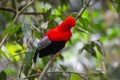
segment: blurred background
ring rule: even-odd
[[[71,39],[66,45],[64,49],[60,51],[61,55],[57,58],[44,77],[43,80],[120,80],[120,24],[120,0],[0,0],[0,42],[1,40],[0,47],[0,76],[1,80],[14,80],[16,79],[37,80],[38,73],[40,73],[44,68],[49,60],[49,57],[39,58],[37,60],[37,68],[35,69],[32,68],[32,60],[37,43],[35,41],[39,40],[46,32],[60,24],[67,16],[71,16],[75,17],[79,16],[79,12],[85,9],[81,17],[77,19],[77,23],[75,27],[72,31],[73,34]],[[87,10],[85,8],[87,4]],[[2,40],[4,42],[2,45]]]

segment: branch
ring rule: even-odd
[[[56,59],[57,55],[55,54],[49,61],[40,75],[38,79],[38,80],[42,80],[43,77],[46,73],[51,65],[54,61]]]
[[[91,1],[92,0],[89,0],[85,7],[80,10],[76,18],[76,20],[80,18],[81,18],[81,17],[83,13],[87,8],[89,5]]]
[[[17,5],[17,0],[12,0],[13,7],[17,12],[18,10],[18,6],[17,8],[18,3]]]
[[[34,15],[45,14],[42,12],[25,12],[21,13],[21,15]],[[1,6],[0,10],[8,11],[13,13],[17,13],[18,12],[12,9],[6,8],[2,8]]]
[[[105,62],[101,62],[101,67],[102,71],[106,76],[107,70],[106,69]]]
[[[2,40],[0,44],[0,49],[8,37],[8,34],[6,35],[5,36]]]
[[[18,74],[18,78],[22,77],[21,76],[22,70],[23,70],[25,61],[23,61],[20,67],[19,73]]]
[[[20,14],[23,13],[24,10],[28,8],[31,4],[35,2],[37,0],[32,0],[29,4],[24,7],[23,8],[22,10],[18,11],[17,12],[10,9],[0,8],[2,9],[16,13],[15,18],[14,17],[13,21],[16,21]],[[3,39],[0,44],[0,49],[1,47],[4,43],[9,35],[9,32]]]
[[[23,12],[22,15],[34,15],[45,14],[43,12]]]
[[[0,10],[3,10],[11,12],[16,13],[16,11],[12,9],[0,7]]]
[[[29,4],[22,8],[22,10],[20,10],[19,14],[23,13],[25,9],[26,9],[37,0],[32,0]]]
[[[79,76],[85,80],[86,80],[85,77],[82,76],[89,76],[86,74],[80,73],[69,71],[55,71],[57,72],[53,71],[51,72],[46,72],[46,74],[53,73],[70,73],[79,75]],[[41,74],[42,73],[36,73],[38,74],[34,74],[27,77],[21,79],[27,79],[32,78]]]
[[[25,10],[26,9],[37,0],[32,0],[29,4],[24,7],[19,11],[17,11],[17,13],[14,19],[14,21],[16,21],[19,15],[22,14]]]

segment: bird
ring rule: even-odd
[[[70,16],[68,16],[61,24],[47,32],[40,40],[38,43],[38,46],[35,51],[33,59],[33,62],[36,63],[38,54],[40,58],[47,56],[51,54],[55,54],[61,50],[62,49],[63,49],[66,43],[67,42],[69,41],[72,35],[71,29],[74,27],[75,27],[76,23],[76,19],[74,17]]]

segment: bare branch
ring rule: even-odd
[[[18,79],[19,78],[21,77],[22,69],[23,71],[25,61],[23,61],[20,68],[18,75]]]
[[[24,12],[20,15],[34,15],[45,14],[43,12]]]
[[[16,21],[19,15],[23,13],[25,9],[26,9],[37,0],[32,0],[29,4],[24,7],[19,11],[17,11],[17,13],[14,19],[14,21]]]
[[[11,12],[16,13],[16,11],[12,9],[0,7],[0,10],[3,10]]]
[[[45,14],[42,12],[24,12],[19,15],[34,15]],[[16,14],[17,11],[13,9],[5,8],[0,7],[0,10],[8,11]]]
[[[49,61],[40,75],[38,79],[38,80],[42,80],[42,79],[48,70],[51,65],[54,61],[56,59],[57,55],[54,55]]]
[[[13,8],[17,11],[18,11],[17,2],[17,0],[12,0]]]
[[[2,40],[0,44],[0,49],[8,37],[8,34],[6,35],[5,36]]]
[[[87,79],[83,76],[89,76],[87,74],[75,72],[69,71],[49,71],[51,72],[46,72],[46,74],[53,73],[64,73],[73,74],[77,74],[78,75],[85,80]],[[38,74],[33,74],[27,77],[21,79],[27,79],[40,75],[42,73],[36,73]]]
[[[101,62],[101,68],[104,74],[106,75],[107,71],[106,69],[105,62]]]
[[[76,20],[80,18],[81,18],[81,17],[83,13],[87,8],[89,5],[91,1],[92,0],[89,0],[85,7],[80,10],[76,18]]]
[[[22,10],[18,11],[17,12],[10,9],[0,8],[2,9],[16,13],[15,17],[13,21],[16,21],[20,14],[24,12],[24,10],[28,8],[31,4],[35,2],[37,0],[32,0],[29,4],[24,7],[23,8]],[[0,49],[2,45],[3,45],[7,38],[9,34],[9,32],[3,39],[0,44]]]
[[[25,9],[26,9],[37,0],[32,0],[29,4],[22,8],[22,10],[20,10],[19,14],[23,13]]]

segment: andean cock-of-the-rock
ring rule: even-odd
[[[34,61],[35,64],[37,56],[38,54],[40,58],[51,54],[55,54],[61,50],[63,48],[64,48],[65,45],[67,41],[69,41],[72,35],[71,28],[75,26],[76,25],[76,21],[74,17],[70,16],[68,16],[61,24],[47,32],[41,39],[38,44],[38,46],[35,52],[33,61]]]

